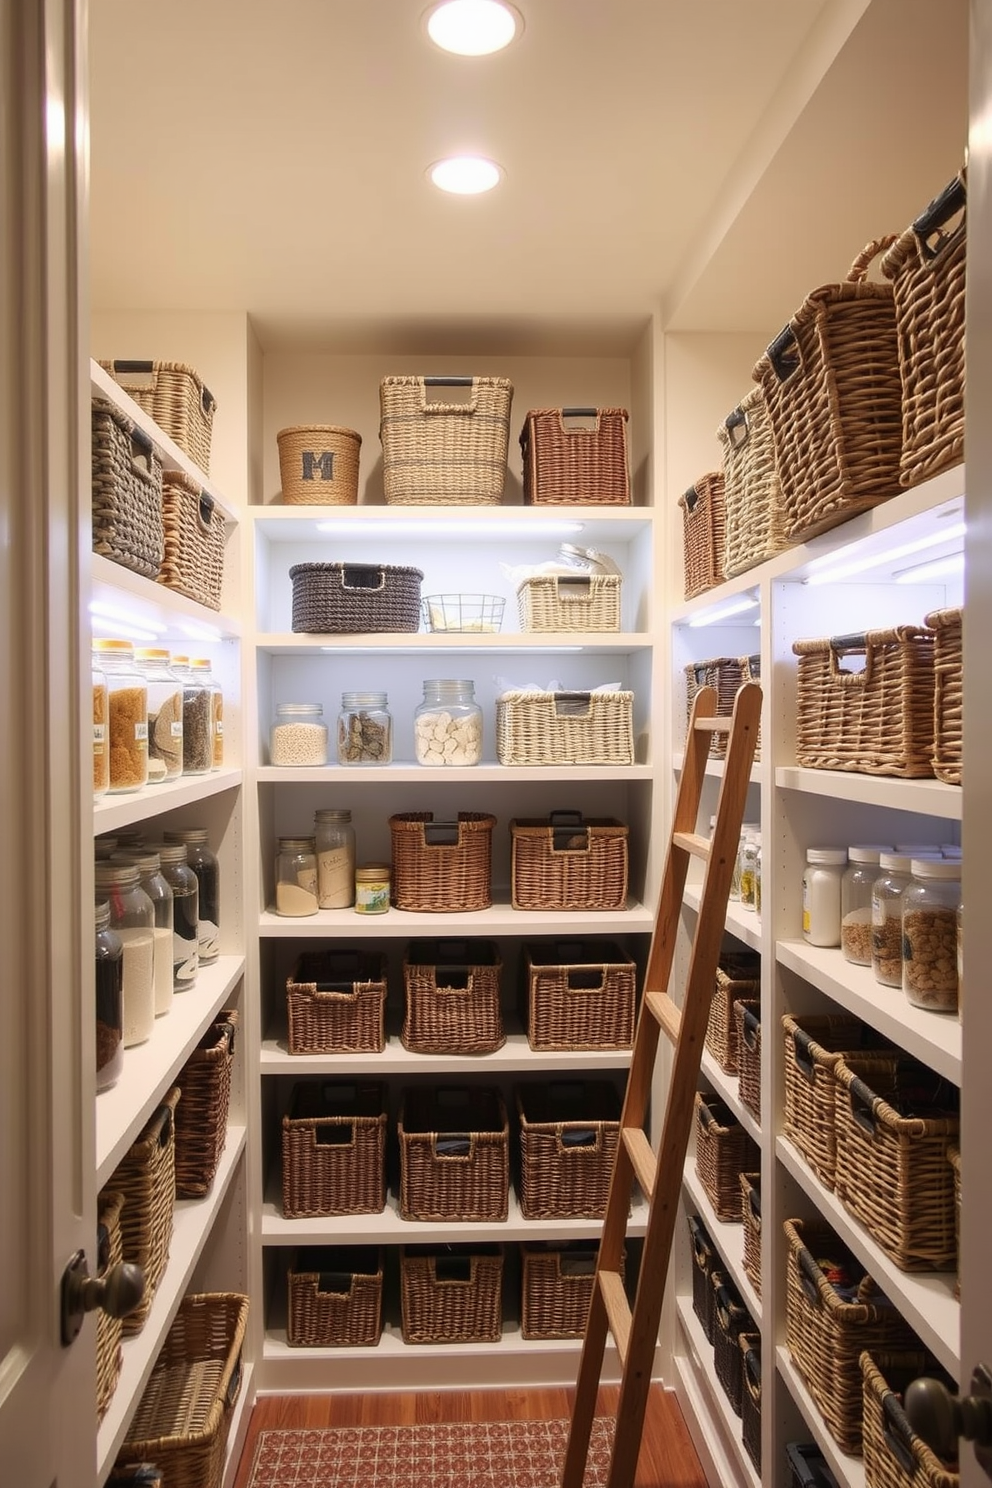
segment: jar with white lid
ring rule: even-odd
[[[423,701],[415,711],[414,720],[415,757],[419,764],[430,766],[461,767],[478,765],[482,756],[482,709],[475,700],[473,681],[464,679],[428,679],[423,682]]]
[[[299,838],[281,837],[278,841],[275,877],[275,912],[281,916],[298,917],[313,915],[318,912],[317,867],[314,837]]]
[[[270,763],[275,766],[286,767],[322,766],[327,764],[327,727],[323,720],[323,705],[315,702],[299,703],[285,702],[277,704],[275,718],[270,733]]]
[[[869,844],[856,844],[848,847],[848,866],[843,876],[841,888],[841,947],[845,959],[854,964],[871,965],[872,889],[878,874],[879,860],[882,852],[891,850],[887,845]]]
[[[337,754],[340,765],[383,765],[392,762],[393,746],[393,727],[386,691],[351,691],[342,693],[341,708],[337,722]]]
[[[93,641],[93,660],[105,675],[107,686],[107,745],[109,760],[109,793],[134,792],[148,783],[148,748],[147,685],[134,660],[134,648],[128,640],[97,639]]]
[[[847,861],[846,848],[807,848],[806,865],[802,879],[802,925],[804,938],[812,945],[823,947],[838,947],[841,942],[841,881]]]
[[[912,879],[902,894],[902,944],[903,952],[902,985],[909,1001],[919,1007],[938,1012],[956,1012],[958,1007],[957,918],[961,895],[961,864],[954,860],[922,858],[911,860]]]
[[[183,729],[184,687],[183,680],[170,664],[170,651],[166,648],[148,647],[135,650],[135,664],[145,678],[148,696],[148,783],[161,783],[179,778],[183,772]]]

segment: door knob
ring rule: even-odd
[[[86,1313],[99,1308],[116,1318],[122,1318],[135,1309],[144,1295],[144,1276],[142,1268],[132,1263],[119,1263],[97,1277],[90,1277],[85,1251],[80,1250],[72,1258],[63,1273],[61,1307],[61,1340],[64,1346],[71,1344],[79,1333]]]
[[[904,1404],[905,1413],[914,1431],[936,1454],[946,1460],[953,1460],[957,1457],[959,1436],[974,1443],[976,1458],[988,1476],[992,1479],[992,1373],[986,1365],[981,1364],[973,1371],[969,1396],[957,1398],[938,1380],[924,1377],[915,1380],[907,1387]]]

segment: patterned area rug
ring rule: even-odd
[[[539,1421],[469,1422],[386,1427],[359,1427],[262,1431],[257,1439],[248,1488],[558,1488],[569,1424],[566,1420]],[[593,1424],[584,1488],[605,1488],[614,1421],[598,1417]]]

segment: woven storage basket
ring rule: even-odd
[[[618,910],[626,907],[628,876],[628,827],[612,818],[583,818],[580,812],[558,811],[543,819],[519,819],[511,821],[511,907],[522,910]]]
[[[385,957],[380,953],[337,948],[301,953],[286,984],[288,1023],[288,1045],[290,1054],[379,1053],[385,1048],[384,1015],[387,993]]]
[[[615,1154],[619,1143],[621,1102],[615,1086],[605,1081],[552,1081],[517,1088],[516,1105],[519,1123],[520,1167],[519,1197],[521,1213],[528,1219],[581,1217],[600,1218],[604,1216]]]
[[[518,690],[501,693],[497,699],[496,732],[497,759],[501,765],[620,765],[634,763],[632,710],[633,693],[629,691],[583,692],[548,692]]]
[[[145,1284],[141,1301],[123,1320],[123,1335],[131,1336],[140,1332],[151,1308],[157,1288],[167,1265],[172,1234],[176,1188],[175,1179],[175,1111],[180,1099],[180,1089],[172,1088],[114,1172],[106,1190],[124,1194],[125,1202],[120,1218],[123,1260],[141,1266]]]
[[[525,945],[526,1005],[524,1021],[531,1049],[540,1050],[626,1049],[632,1047],[635,1022],[637,971],[635,962],[615,943],[596,940],[558,940],[549,945]]]
[[[799,657],[797,675],[796,761],[800,766],[909,778],[932,777],[934,745],[934,633],[915,626],[905,625],[853,635],[794,642],[792,650]],[[864,656],[864,670],[846,670],[841,663],[847,658]]]
[[[790,546],[785,534],[786,517],[775,456],[774,442],[763,389],[755,385],[716,431],[722,448],[725,491],[725,575],[729,578],[749,569]]]
[[[918,1376],[938,1377],[952,1395],[957,1395],[957,1385],[924,1350],[893,1352],[872,1349],[861,1354],[859,1362],[862,1381],[863,1423],[863,1450],[866,1488],[958,1488],[960,1480],[957,1463],[943,1462],[913,1430],[903,1408],[902,1398],[908,1384]]]
[[[157,578],[163,559],[162,461],[152,442],[125,415],[104,399],[92,400],[92,550],[151,580]]]
[[[497,818],[484,813],[459,812],[455,821],[434,822],[432,811],[395,814],[389,818],[392,846],[392,904],[399,910],[446,913],[479,911],[492,905],[491,865],[492,831]]]
[[[285,428],[277,433],[282,501],[286,504],[306,504],[340,506],[357,505],[361,435],[353,429],[335,425],[304,425]]]
[[[837,1086],[835,1107],[836,1141],[835,1192],[848,1211],[857,1217],[900,1269],[909,1271],[951,1269],[956,1259],[953,1171],[948,1161],[948,1147],[958,1139],[960,1127],[955,1092],[913,1060],[894,1054],[887,1061],[869,1060],[863,1077],[861,1063],[854,1054],[837,1060],[833,1071]]]
[[[740,1099],[756,1118],[760,1121],[761,1109],[761,1037],[760,1002],[747,999],[738,999],[733,1006],[737,1030],[738,1082]]]
[[[294,1089],[289,1112],[282,1118],[282,1191],[284,1216],[290,1218],[382,1212],[385,1202],[385,1150],[386,1118],[384,1086],[375,1082],[351,1083],[298,1084]]]
[[[873,1031],[856,1018],[843,1015],[795,1017],[787,1014],[783,1016],[785,1089],[782,1133],[796,1148],[827,1189],[833,1190],[836,1164],[836,1129],[835,1120],[836,1086],[833,1070],[842,1053],[861,1057],[868,1050],[879,1053],[882,1067],[889,1051],[879,1047],[879,1041]]]
[[[933,773],[940,781],[960,785],[962,781],[963,711],[963,608],[950,608],[930,612],[923,622],[934,634],[933,664],[934,668],[934,748],[932,762]]]
[[[502,1335],[502,1291],[503,1253],[500,1244],[468,1246],[403,1246],[400,1253],[402,1335],[405,1343],[479,1343],[498,1342]]]
[[[683,516],[684,598],[690,599],[716,586],[725,579],[726,535],[725,494],[724,476],[721,470],[703,476],[678,499]]]
[[[964,173],[958,175],[895,242],[881,262],[882,273],[892,282],[902,385],[902,428],[901,483],[911,487],[964,458],[966,226],[966,186]]]
[[[226,526],[224,516],[216,507],[211,496],[190,476],[170,470],[162,473],[162,510],[164,553],[157,582],[214,610],[220,610],[223,581]]]
[[[714,1340],[713,1288],[711,1278],[718,1259],[711,1238],[699,1216],[689,1216],[688,1221],[692,1259],[692,1301],[693,1309],[703,1328],[708,1342],[712,1345]]]
[[[408,1090],[404,1093],[398,1125],[400,1153],[400,1213],[404,1219],[436,1222],[459,1221],[503,1221],[507,1218],[509,1182],[509,1128],[505,1102],[497,1089],[444,1086]]]
[[[760,656],[756,655],[732,658],[723,656],[687,664],[684,669],[686,678],[686,720],[690,721],[695,697],[702,687],[713,687],[717,693],[717,715],[732,715],[737,692],[745,682],[760,680]],[[715,759],[725,759],[729,735],[721,732],[713,732],[708,755]],[[760,728],[755,753],[755,762],[760,759]]]
[[[122,1321],[101,1307],[97,1314],[96,1368],[97,1420],[101,1421],[111,1402],[119,1380],[123,1362],[122,1343]],[[100,1196],[97,1215],[98,1225],[97,1248],[98,1276],[107,1276],[114,1267],[122,1263],[124,1258],[120,1219],[125,1202],[124,1194],[105,1190]]]
[[[620,631],[622,578],[619,574],[577,574],[573,576],[557,574],[534,575],[521,583],[517,592],[519,622],[521,631],[572,633],[612,632]]]
[[[413,941],[408,945],[404,959],[405,1015],[400,1038],[405,1047],[419,1053],[487,1054],[495,1051],[505,1043],[500,1002],[502,961],[495,941],[443,939]]]
[[[760,1172],[739,1174],[741,1194],[741,1215],[743,1226],[743,1264],[745,1272],[760,1299],[761,1293],[761,1202],[760,1191],[761,1181]]]
[[[960,1234],[961,1212],[961,1164],[960,1149],[955,1145],[948,1147],[947,1158],[953,1174],[955,1231],[956,1257],[956,1264],[960,1267]],[[960,1295],[960,1278],[959,1275],[954,1288],[956,1297]]]
[[[187,1294],[183,1299],[159,1353],[118,1458],[118,1462],[152,1461],[162,1470],[163,1488],[219,1488],[223,1478],[229,1426],[240,1388],[242,1371],[241,1355],[249,1309],[248,1297],[232,1293]]]
[[[113,1488],[165,1488],[165,1480],[163,1474],[155,1464],[135,1464],[121,1467],[115,1466],[106,1481]]]
[[[738,1341],[741,1333],[754,1333],[755,1324],[732,1282],[718,1269],[710,1276],[714,1294],[714,1367],[716,1375],[736,1415],[742,1415],[742,1356]]]
[[[388,565],[329,563],[305,563],[292,566],[288,572],[292,583],[292,628],[294,633],[349,634],[417,632],[420,624],[422,571],[416,568]]]
[[[837,1480],[827,1464],[819,1448],[813,1443],[804,1443],[790,1442],[785,1445],[786,1457],[790,1472],[789,1482],[786,1488],[838,1488]]]
[[[298,1249],[291,1259],[287,1277],[288,1300],[287,1342],[293,1347],[356,1347],[378,1345],[382,1328],[383,1259],[381,1250],[370,1247],[330,1247]]]
[[[856,1455],[861,1452],[862,1424],[862,1393],[858,1360],[863,1349],[912,1347],[914,1334],[827,1225],[793,1219],[783,1223],[788,1247],[786,1297],[786,1345],[828,1429],[843,1451]],[[819,1259],[841,1266],[854,1300],[846,1300],[821,1269]]]
[[[386,504],[500,504],[506,477],[512,385],[507,379],[494,377],[430,377],[404,376],[384,378],[380,384],[380,436],[383,454],[383,481]],[[464,401],[436,401],[428,397],[428,388],[457,387],[470,390]]]
[[[759,1477],[761,1472],[761,1402],[762,1396],[761,1367],[761,1338],[758,1332],[742,1332],[737,1339],[741,1355],[742,1442]]]
[[[741,1200],[739,1174],[743,1171],[754,1171],[760,1167],[760,1156],[757,1145],[746,1130],[734,1117],[724,1102],[697,1091],[695,1097],[695,1128],[696,1132],[695,1169],[718,1219],[724,1222],[741,1222]]]
[[[523,488],[525,504],[588,505],[629,505],[631,500],[626,431],[628,411],[621,408],[544,408],[529,410],[519,437],[523,463]]]
[[[217,403],[197,373],[186,364],[169,361],[116,361],[100,361],[101,365],[158,426],[167,435],[189,456],[204,474],[209,474],[212,429]]]
[[[223,1011],[201,1038],[178,1078],[181,1097],[175,1116],[175,1181],[177,1198],[196,1198],[205,1196],[211,1188],[226,1141],[236,1029],[239,1017],[236,1009]]]
[[[583,1336],[594,1283],[598,1244],[588,1240],[573,1241],[545,1241],[521,1245],[521,1332],[524,1339],[563,1339]]]
[[[755,1001],[760,1000],[760,954],[749,952],[721,952],[716,972],[714,992],[711,1001],[705,1043],[707,1048],[725,1073],[736,1074],[738,1069],[737,1024],[734,1009],[737,1000],[743,998]]]
[[[815,289],[754,367],[752,376],[765,393],[786,514],[785,535],[790,542],[800,542],[880,503],[898,490],[902,432],[901,387],[892,285],[868,281],[867,274],[872,261],[893,242],[891,236],[869,244],[855,260],[845,282]]]

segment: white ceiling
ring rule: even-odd
[[[565,326],[571,339],[623,351],[657,306],[674,326],[752,329],[778,325],[812,282],[839,277],[868,235],[903,228],[960,165],[966,127],[967,0],[652,0],[519,0],[526,30],[506,52],[490,58],[460,59],[437,51],[423,30],[424,0],[178,0],[90,0],[92,301],[95,309],[246,310],[264,344],[374,345],[486,339],[490,350]],[[424,178],[431,161],[460,150],[491,154],[507,173],[495,192],[473,199],[445,197]]]

